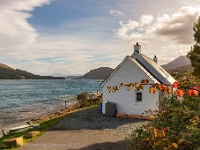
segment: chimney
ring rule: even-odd
[[[155,54],[153,60],[153,61],[157,63],[158,60]]]
[[[141,52],[141,47],[138,43],[138,41],[135,46],[134,44],[134,52],[136,52],[140,54]]]

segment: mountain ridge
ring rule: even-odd
[[[189,59],[185,56],[180,56],[178,57],[172,61],[166,64],[162,65],[161,65],[166,71],[170,73],[177,72],[181,73],[182,72],[186,70],[192,71],[192,67]],[[110,75],[110,74],[115,70],[109,67],[99,67],[99,68],[91,70],[84,75],[77,78],[75,79],[104,79]]]
[[[91,70],[84,75],[77,78],[75,79],[104,79],[110,75],[110,74],[115,70],[109,67],[99,67],[99,68]]]
[[[2,63],[0,63],[0,79],[64,79],[63,77],[59,77],[60,76],[64,74],[51,74],[56,76],[58,76],[57,77],[47,76],[43,76],[35,75],[29,72],[18,69],[15,69],[9,66]],[[189,59],[185,56],[180,56],[168,63],[161,66],[169,73],[178,72],[182,72],[186,70],[191,71],[192,71],[192,67]],[[110,75],[110,74],[115,70],[109,67],[99,67],[99,68],[91,70],[83,75],[84,76],[74,77],[72,78],[81,79],[104,79]]]
[[[166,64],[162,65],[161,66],[166,70],[170,70],[175,69],[179,67],[184,66],[191,64],[189,57],[188,59],[187,56],[180,56],[178,57],[172,61]]]
[[[65,78],[60,77],[44,76],[36,75],[29,72],[18,69],[15,69],[7,65],[0,63],[0,79],[63,79]]]

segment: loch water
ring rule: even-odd
[[[23,121],[40,116],[47,115],[53,113],[53,112],[65,107],[65,100],[67,101],[67,105],[71,105],[72,101],[76,100],[77,94],[84,92],[94,92],[101,91],[100,82],[99,80],[95,80],[73,79],[65,79],[61,80],[59,79],[53,80],[49,80],[0,80],[0,129],[1,129],[11,124],[23,122]]]

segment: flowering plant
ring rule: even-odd
[[[185,150],[185,149],[189,150],[200,149],[200,103],[199,92],[200,88],[196,86],[196,87],[186,89],[179,89],[179,84],[180,83],[176,82],[171,86],[157,83],[153,84],[149,84],[149,82],[146,78],[139,83],[128,83],[130,84],[121,83],[120,86],[109,86],[108,88],[109,92],[115,92],[124,86],[127,90],[131,90],[132,87],[137,91],[144,89],[144,85],[150,85],[149,92],[153,94],[159,90],[165,93],[172,93],[170,97],[164,99],[161,103],[161,109],[157,111],[155,115],[155,119],[147,125],[133,131],[133,133],[127,138],[128,144],[128,149],[141,150],[145,149],[153,150],[151,149],[159,150],[163,150],[163,149],[167,150],[176,149]],[[179,98],[182,97],[182,100]]]

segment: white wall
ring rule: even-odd
[[[113,102],[116,103],[117,107],[117,113],[122,114],[137,114],[141,115],[145,110],[149,110],[150,109],[154,110],[157,108],[157,104],[159,92],[156,92],[156,94],[153,94],[149,93],[149,86],[145,86],[145,90],[140,90],[141,93],[142,91],[142,102],[136,102],[136,93],[134,88],[129,91],[127,91],[125,87],[122,88],[114,93],[109,93],[107,86],[113,86],[117,85],[119,86],[121,82],[129,83],[132,82],[136,82],[140,83],[142,79],[149,79],[150,83],[154,83],[135,63],[128,59],[124,62],[124,63],[115,73],[104,85],[103,88],[103,112],[105,115],[105,103],[109,101],[109,102]]]

